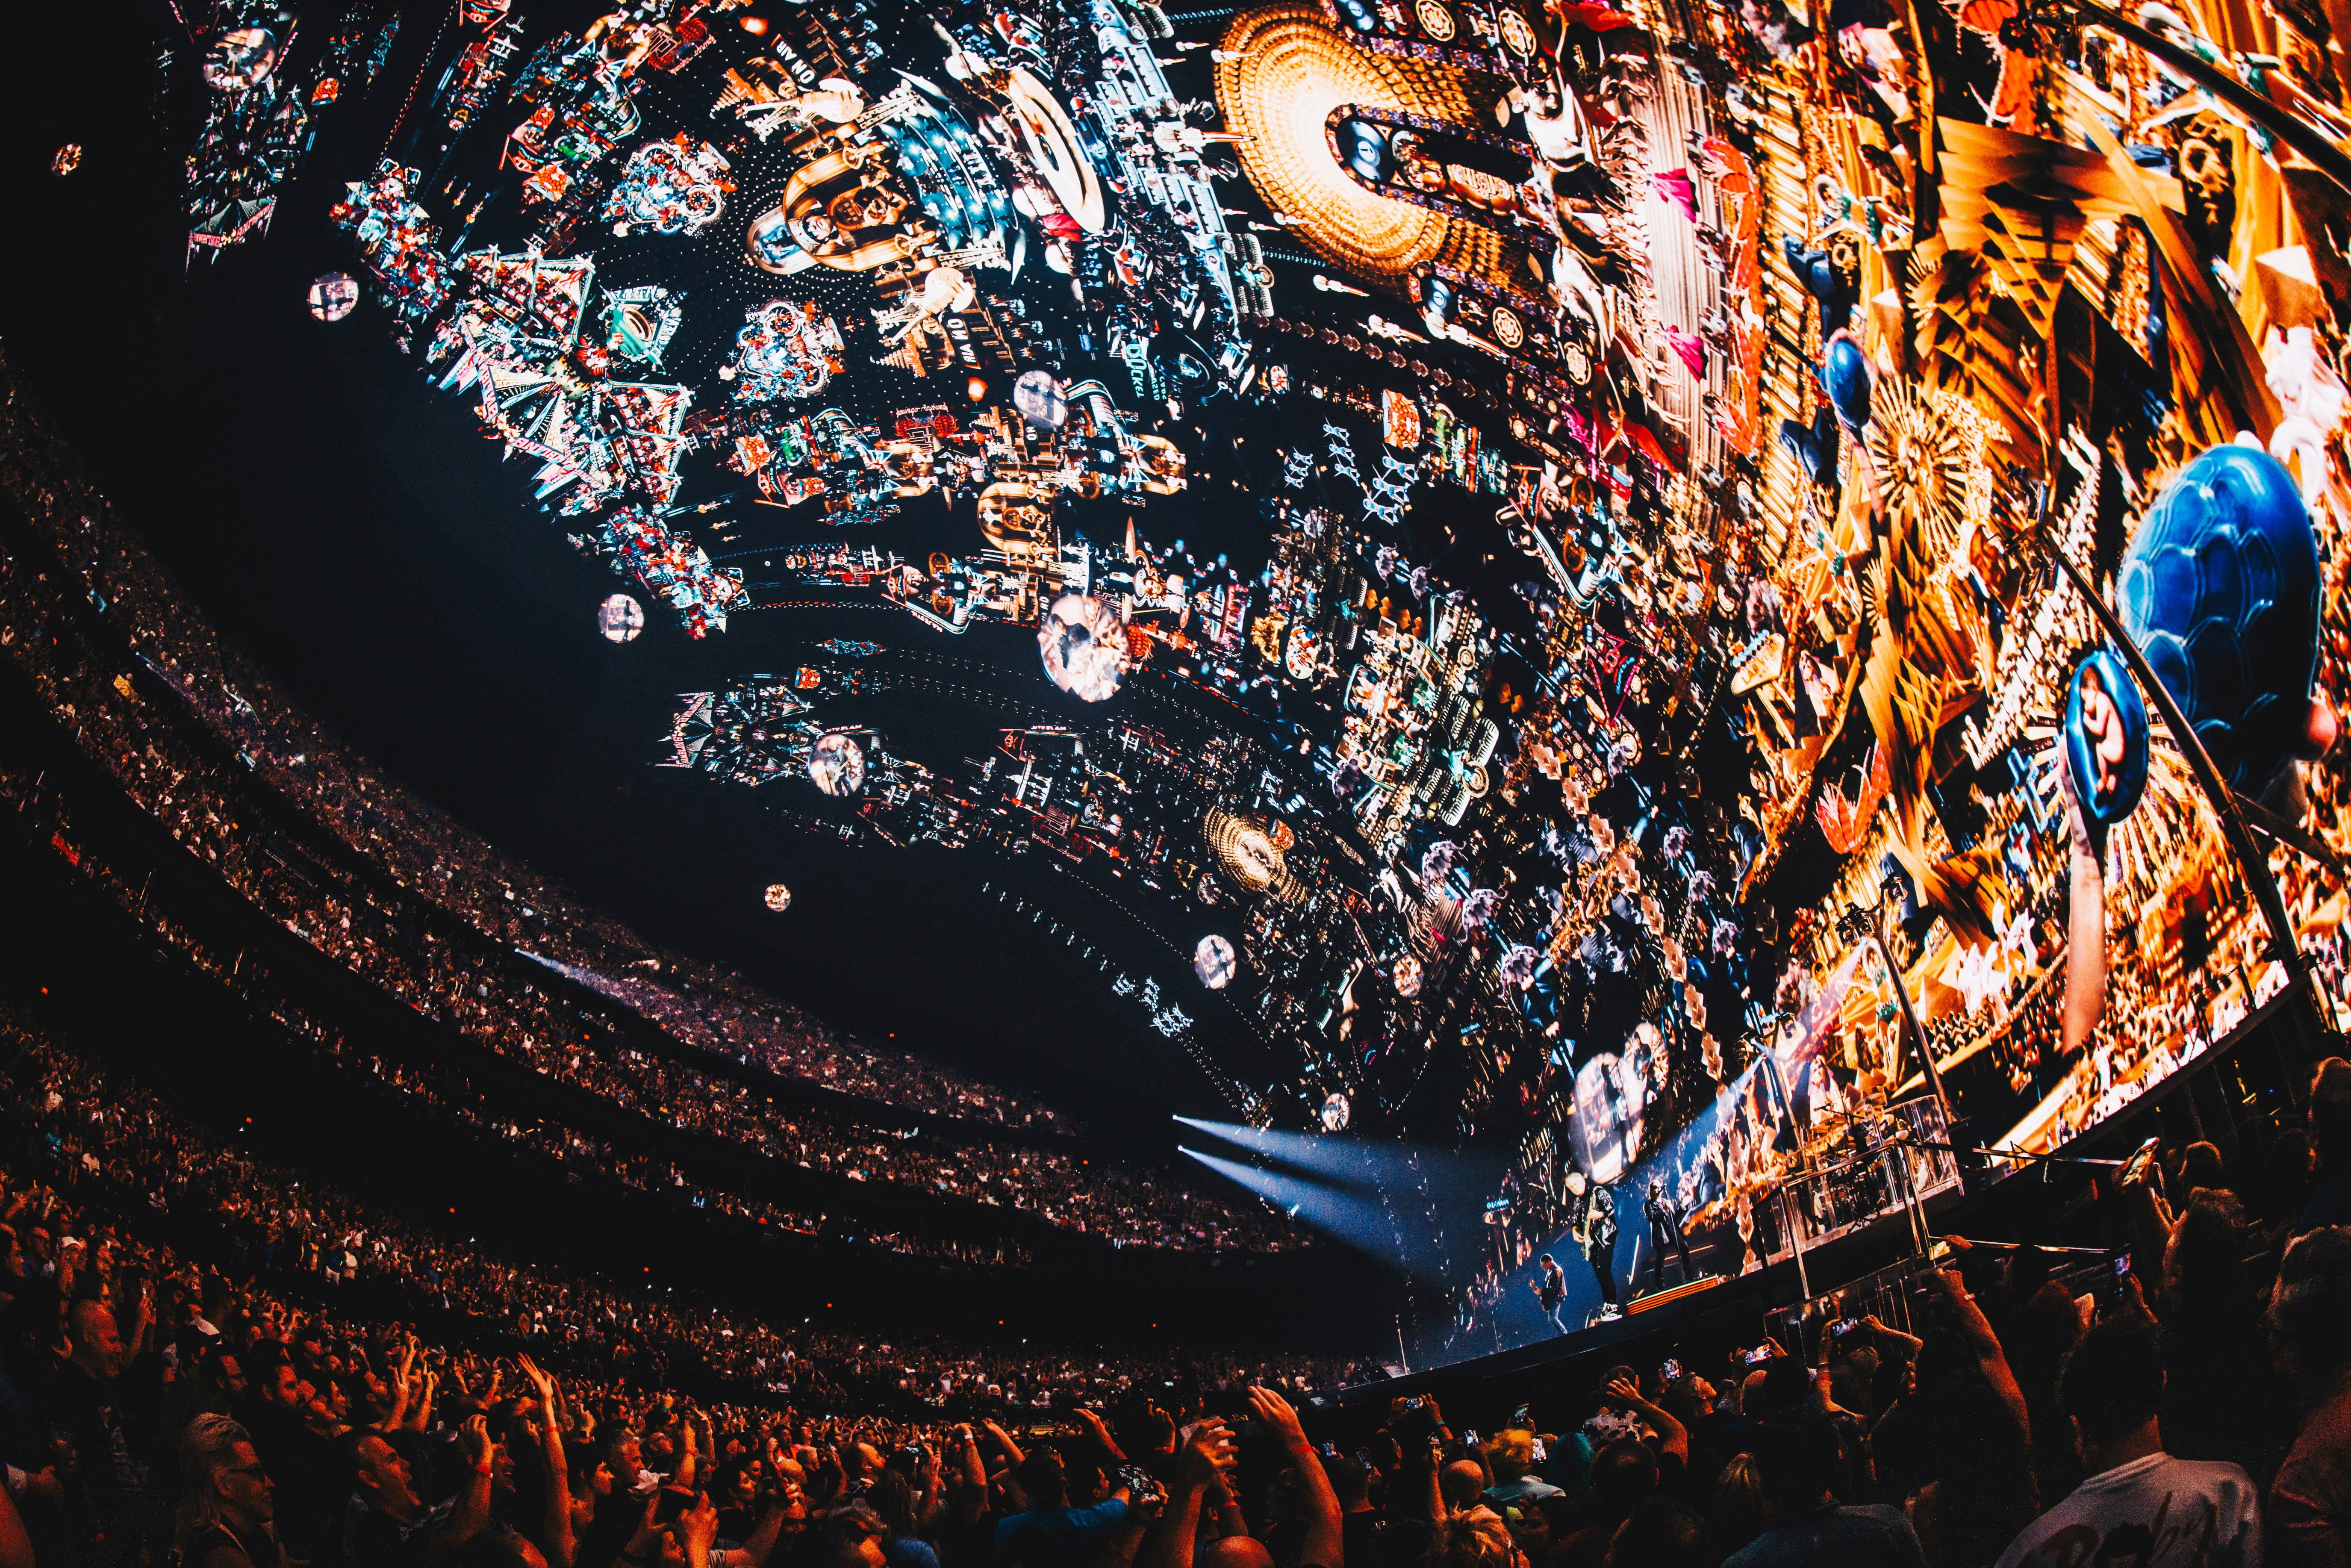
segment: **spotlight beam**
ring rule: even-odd
[[[1283,1208],[1286,1213],[1393,1269],[1427,1281],[1444,1284],[1447,1272],[1442,1238],[1405,1236],[1384,1201],[1368,1191],[1324,1186],[1300,1176],[1268,1170],[1180,1145],[1178,1151]]]

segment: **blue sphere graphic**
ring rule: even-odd
[[[2255,446],[2215,445],[2187,465],[2158,497],[2126,552],[2116,584],[2119,617],[2190,723],[2224,779],[2239,794],[2258,795],[2271,784],[2305,728],[2318,650],[2320,579],[2315,537],[2294,479],[2278,461]]]
[[[1849,332],[1839,332],[1831,339],[1824,350],[1822,375],[1823,385],[1841,423],[1849,431],[1858,432],[1869,423],[1872,410],[1873,375],[1865,355]]]
[[[2061,731],[2077,797],[2086,815],[2101,826],[2111,826],[2128,816],[2142,797],[2147,776],[2148,718],[2137,685],[2120,656],[2109,648],[2097,648],[2083,658],[2069,682]],[[2085,695],[2102,692],[2113,706],[2113,729],[2120,740],[2121,757],[2102,774],[2096,753],[2097,744],[2085,721]]]

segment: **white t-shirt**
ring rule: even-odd
[[[2144,1568],[2261,1568],[2259,1491],[2244,1470],[2231,1463],[2182,1460],[2158,1453],[2099,1473],[2024,1530],[1998,1561],[1997,1568],[2086,1568],[2094,1563],[2126,1563]]]

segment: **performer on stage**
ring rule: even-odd
[[[1549,1252],[1539,1258],[1540,1271],[1538,1278],[1530,1282],[1544,1312],[1557,1332],[1563,1334],[1568,1332],[1562,1314],[1566,1291],[1563,1272]]]
[[[1603,1301],[1598,1319],[1604,1321],[1622,1316],[1613,1270],[1613,1260],[1617,1232],[1614,1200],[1607,1186],[1589,1181],[1582,1172],[1570,1168],[1565,1180],[1574,1203],[1572,1233],[1580,1244],[1598,1282]]]
[[[1650,1257],[1652,1270],[1652,1290],[1661,1288],[1664,1259],[1668,1245],[1677,1253],[1681,1283],[1687,1283],[1693,1278],[1687,1241],[1680,1226],[1681,1212],[1677,1202],[1665,1193],[1661,1180],[1652,1179],[1643,1209],[1649,1225]]]

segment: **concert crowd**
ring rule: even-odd
[[[1201,1194],[1160,1170],[1089,1152],[1062,1116],[915,1060],[859,1047],[716,969],[660,952],[574,902],[358,763],[218,643],[128,533],[115,527],[43,429],[16,402],[5,419],[0,476],[23,528],[0,581],[0,647],[91,756],[180,843],[288,932],[427,1017],[554,1084],[585,1092],[643,1125],[695,1135],[707,1147],[762,1154],[776,1170],[904,1189],[1021,1214],[1117,1246],[1267,1251],[1302,1245],[1301,1235],[1266,1205]],[[558,998],[551,972],[526,952],[608,977],[608,997]],[[572,1138],[567,1125],[524,1134],[527,1117],[476,1113],[551,1147]],[[337,841],[306,844],[302,831],[322,825]],[[342,1056],[334,1030],[315,1031]],[[767,1200],[737,1191],[727,1204]]]
[[[1677,1344],[1659,1365],[1612,1367],[1576,1396],[1489,1393],[1450,1417],[1433,1396],[1337,1410],[1315,1396],[1372,1369],[1291,1360],[1159,1363],[1144,1356],[898,1344],[760,1322],[668,1285],[579,1278],[509,1259],[269,1166],[165,1107],[133,1081],[10,1019],[0,1032],[8,1111],[0,1187],[1,1568],[59,1563],[225,1568],[431,1563],[822,1568],[1766,1568],[1798,1563],[2063,1568],[2073,1563],[2342,1564],[2351,1501],[2351,1061],[2321,1065],[2307,1116],[2242,1171],[2199,1142],[2125,1172],[2116,1197],[2136,1234],[2127,1270],[2082,1286],[2056,1250],[1960,1240],[1897,1327],[1871,1313],[1752,1343]]]

